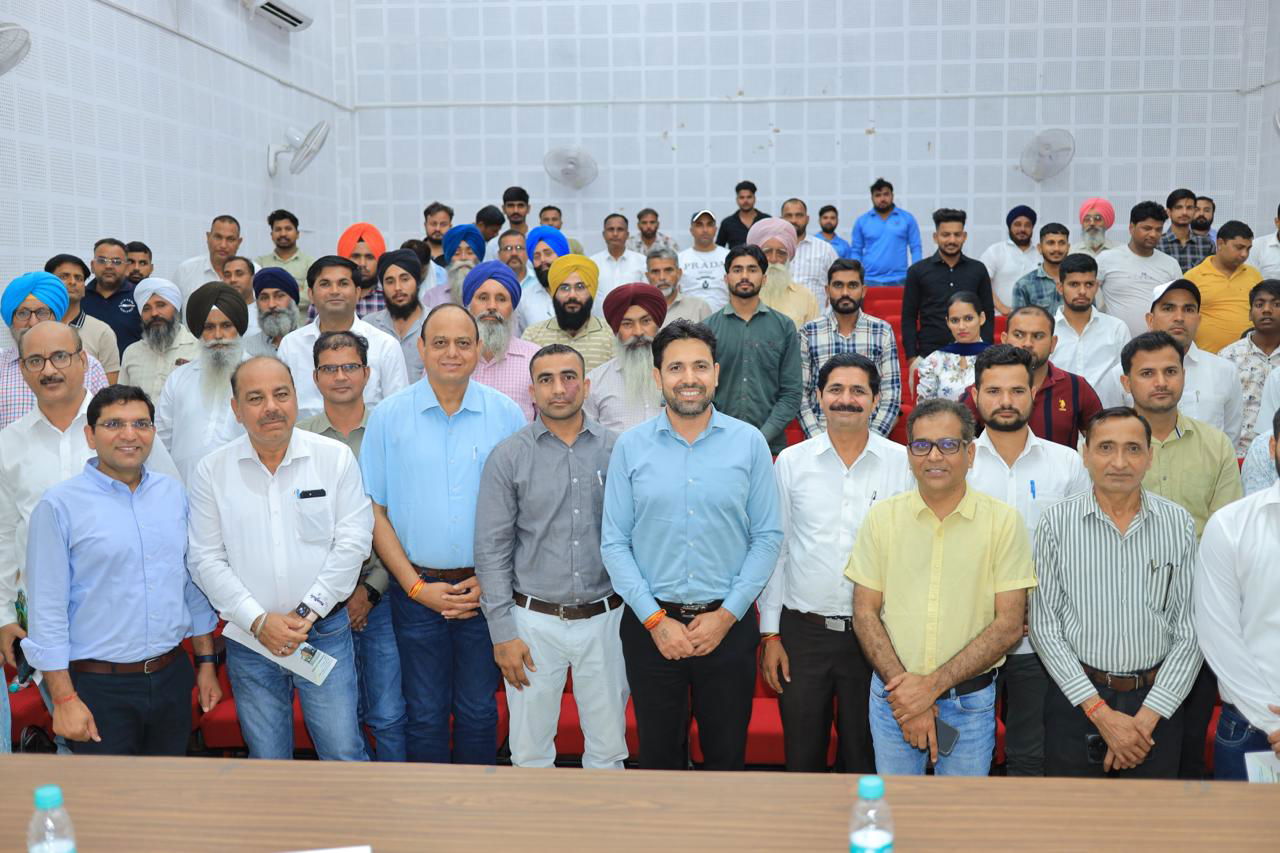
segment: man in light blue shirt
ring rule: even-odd
[[[82,473],[49,488],[31,515],[27,549],[27,588],[30,632],[21,645],[30,664],[42,671],[53,701],[53,728],[77,754],[184,755],[191,726],[190,700],[193,684],[198,684],[202,709],[210,711],[223,695],[215,673],[212,632],[216,626],[216,614],[187,571],[187,502],[180,482],[143,466],[155,441],[154,406],[141,388],[115,385],[100,391],[87,406],[87,440],[98,456],[88,461]],[[192,635],[199,676],[180,643]]]
[[[494,764],[496,759],[497,691],[500,681],[487,624],[479,609],[480,586],[475,576],[473,552],[475,516],[481,474],[491,449],[527,424],[526,416],[508,396],[471,380],[479,358],[478,328],[472,315],[460,306],[447,302],[429,311],[418,346],[425,370],[424,378],[381,402],[369,418],[360,456],[365,488],[374,505],[374,548],[394,580],[388,590],[401,663],[402,685],[408,714],[407,749],[409,761]]]
[[[864,265],[867,285],[904,285],[908,266],[922,259],[921,239],[917,222],[911,214],[895,206],[893,185],[882,177],[870,186],[873,209],[863,214],[856,220],[851,236],[851,257]]]
[[[653,344],[655,376],[666,401],[666,411],[620,435],[611,458],[605,494],[600,550],[614,587],[629,607],[621,629],[626,668],[634,702],[640,746],[639,765],[648,770],[685,768],[690,692],[706,769],[742,769],[754,687],[758,621],[753,605],[772,573],[782,541],[779,500],[768,446],[758,429],[715,410],[711,404],[720,372],[715,360],[715,337],[705,325],[679,319],[659,332]]]

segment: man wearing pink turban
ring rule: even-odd
[[[1106,199],[1096,197],[1085,200],[1079,208],[1079,218],[1082,228],[1082,239],[1070,247],[1070,253],[1085,253],[1096,258],[1099,254],[1120,244],[1109,241],[1106,237],[1107,230],[1115,223],[1115,213],[1112,204]]]
[[[797,243],[797,235],[793,225],[782,218],[767,218],[758,220],[749,228],[746,244],[759,247],[763,252],[769,264],[760,298],[766,305],[790,318],[798,329],[817,317],[819,312],[817,301],[811,292],[792,278],[788,265],[795,254]]]

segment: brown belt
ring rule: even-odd
[[[688,604],[684,603],[675,603],[658,600],[657,602],[672,618],[690,620],[701,614],[715,610],[722,606],[723,600],[717,600],[712,602]]]
[[[453,569],[436,569],[412,565],[420,577],[428,581],[458,583],[475,576],[475,567],[469,567]]]
[[[825,616],[815,613],[796,611],[785,608],[803,621],[837,632],[852,632],[852,621],[850,616]]]
[[[1081,665],[1085,673],[1096,686],[1109,688],[1118,692],[1129,692],[1150,687],[1154,685],[1160,664],[1146,671],[1134,673],[1110,673],[1096,669],[1082,662]]]
[[[102,660],[86,659],[70,661],[69,669],[76,671],[97,674],[154,674],[165,668],[176,659],[179,654],[183,654],[181,647],[176,647],[170,651],[156,657],[143,661],[131,663],[116,663]]]
[[[579,620],[593,617],[618,608],[622,603],[621,595],[612,593],[608,598],[590,603],[574,605],[557,604],[536,599],[516,591],[512,597],[516,605],[543,614],[556,616],[563,620]]]

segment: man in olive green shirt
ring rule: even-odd
[[[1177,409],[1184,387],[1183,349],[1167,332],[1149,332],[1132,339],[1121,351],[1122,387],[1134,398],[1134,409],[1151,424],[1153,462],[1143,480],[1143,487],[1182,506],[1194,517],[1197,539],[1214,511],[1244,496],[1233,444],[1221,430],[1181,414]],[[1183,702],[1184,726],[1178,778],[1201,779],[1204,773],[1203,755],[1206,732],[1217,696],[1217,681],[1207,664],[1202,665],[1191,690]]]
[[[768,263],[762,251],[756,246],[742,245],[731,249],[725,260],[725,280],[729,293],[729,302],[724,308],[711,314],[704,322],[716,335],[716,360],[721,370],[714,403],[719,411],[756,426],[763,434],[775,456],[786,447],[785,427],[798,414],[802,392],[801,365],[799,339],[795,324],[785,315],[765,305],[760,298]]]
[[[275,248],[272,252],[255,258],[256,268],[277,267],[285,269],[297,282],[300,296],[299,303],[300,315],[305,322],[309,303],[306,274],[314,259],[297,247],[299,233],[297,216],[286,210],[280,209],[272,212],[268,217],[272,240]]]
[[[390,574],[373,552],[361,567],[359,580],[345,605],[351,624],[357,664],[360,722],[371,731],[376,748],[366,740],[365,749],[371,761],[406,761],[406,708],[402,693],[400,665],[389,603],[381,601],[390,582]],[[322,333],[314,345],[314,381],[324,401],[323,411],[297,424],[299,428],[343,442],[358,459],[369,414],[362,395],[369,376],[367,343],[362,337],[344,331]]]

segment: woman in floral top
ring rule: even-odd
[[[917,398],[921,400],[938,397],[960,401],[965,391],[974,382],[974,363],[977,355],[991,345],[981,340],[980,336],[985,317],[976,295],[966,290],[950,296],[947,312],[947,321],[954,341],[921,360],[918,367]]]

